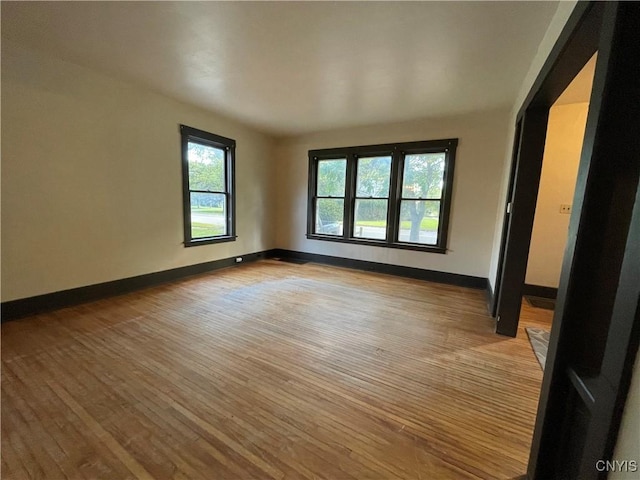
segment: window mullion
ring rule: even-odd
[[[226,210],[225,214],[227,222],[227,234],[235,236],[236,235],[235,222],[235,214],[236,216],[235,207],[235,198],[232,194],[228,193],[226,195]]]
[[[308,172],[309,179],[308,194],[309,198],[307,220],[307,234],[311,234],[315,233],[317,202],[317,176],[319,165],[318,157],[312,157],[310,153],[309,158],[309,174]]]
[[[438,239],[438,243],[441,243],[441,240],[443,232],[445,227],[444,223],[445,211],[444,213],[445,203],[441,199],[438,206],[439,218],[440,219],[438,225],[437,231]]]
[[[309,225],[309,233],[315,234],[317,229],[315,225],[318,225],[317,213],[318,207],[318,195],[313,195],[313,201],[311,205],[311,213]]]
[[[355,193],[356,171],[356,158],[354,154],[349,154],[346,156],[347,160],[346,187],[344,207],[343,233],[343,237],[347,239],[353,236],[354,224]]]
[[[417,197],[400,197],[399,200],[408,201],[431,201],[438,202],[442,201],[442,199],[437,197],[433,198]]]
[[[401,191],[402,153],[396,148],[394,148],[392,158],[389,199],[388,202],[387,239],[387,243],[394,243],[398,241],[399,221],[399,198]]]
[[[230,192],[226,191],[217,191],[205,190],[193,189],[189,189],[189,192],[192,193],[198,193],[213,194],[217,194],[226,195]]]
[[[188,147],[189,141],[187,136],[181,134],[181,147],[183,183],[183,224],[184,244],[186,245],[190,243],[192,226],[191,221],[191,211],[190,202],[191,194],[190,189],[189,174],[188,151]]]
[[[450,141],[445,151],[445,163],[443,177],[443,189],[441,193],[441,198],[439,211],[440,213],[440,219],[438,227],[438,246],[446,249],[448,238],[450,209],[451,207],[453,183],[453,176],[455,161],[455,153],[458,141],[456,139]]]
[[[233,216],[235,215],[234,208],[232,204],[232,187],[231,182],[232,178],[231,165],[231,152],[229,146],[224,146],[224,160],[225,190],[225,217],[227,234],[231,234],[232,231],[235,236],[233,225]]]

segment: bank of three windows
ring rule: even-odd
[[[309,189],[307,238],[401,248],[426,250],[442,253],[446,252],[447,237],[457,139],[416,142],[336,149],[314,150],[309,152]]]

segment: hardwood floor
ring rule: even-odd
[[[512,479],[525,473],[542,373],[523,329],[527,325],[548,325],[551,313],[526,306],[517,339],[495,336],[482,291],[311,264],[299,265],[269,260],[212,273],[132,294],[70,308],[2,325],[2,478],[101,478],[252,479],[256,478],[411,479],[465,478]]]

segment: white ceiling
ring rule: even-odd
[[[493,108],[511,107],[532,59],[557,6],[555,2],[9,2],[2,1],[2,38],[45,52],[217,112],[280,136],[332,128],[450,115]]]

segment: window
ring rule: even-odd
[[[371,157],[356,158],[356,182],[354,216],[354,228],[353,233],[354,237],[385,240],[387,236],[387,221],[389,201],[391,166],[392,156],[379,156]]]
[[[181,125],[182,149],[184,227],[185,246],[191,246],[235,240],[235,218],[234,175],[235,141],[183,125]]]
[[[317,165],[318,173],[318,180],[315,199],[315,227],[314,232],[319,234],[338,235],[342,235],[344,205],[345,199],[346,175],[346,159],[328,159],[318,161]]]
[[[307,237],[313,239],[354,243],[446,253],[448,225],[457,139],[441,140],[319,150],[309,151],[309,196]]]

